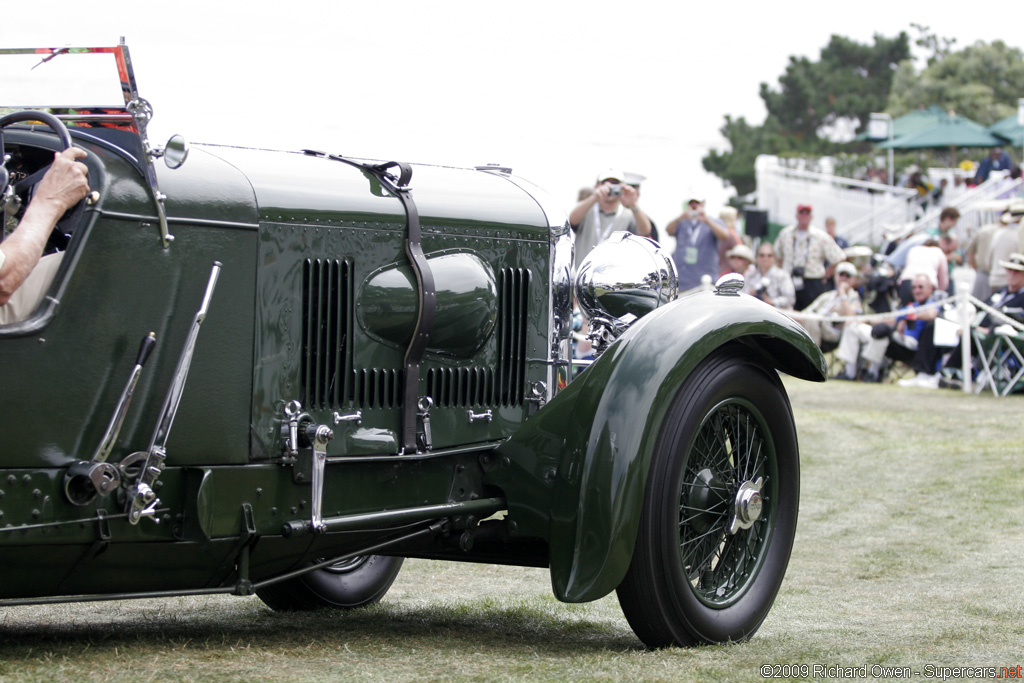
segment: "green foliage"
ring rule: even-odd
[[[872,111],[879,111],[884,107],[896,66],[910,57],[909,38],[905,32],[894,38],[874,36],[874,45],[864,44],[833,34],[828,45],[822,49],[819,61],[792,57],[784,75],[779,80],[779,90],[772,90],[766,83],[761,84],[760,95],[766,106],[769,118],[776,120],[783,131],[798,142],[808,141],[817,145],[821,128],[835,124],[841,119],[856,119],[863,125]]]
[[[769,114],[761,127],[727,115],[721,133],[728,142],[728,151],[711,150],[702,160],[704,168],[735,188],[740,196],[753,192],[756,186],[754,164],[758,154],[813,158],[826,155],[845,157],[836,172],[864,170],[873,151],[869,144],[839,142],[844,133],[863,130],[871,112],[886,111],[895,118],[919,108],[937,105],[988,126],[1016,112],[1017,98],[1024,95],[1024,52],[999,40],[987,45],[983,41],[954,52],[955,39],[931,35],[927,26],[911,24],[919,34],[914,43],[925,52],[926,66],[919,72],[910,56],[909,38],[905,32],[892,39],[876,35],[873,45],[862,44],[834,34],[816,62],[804,57],[792,57],[776,88],[762,82],[759,92]]]
[[[1016,99],[1024,93],[1024,51],[1008,46],[1000,40],[989,44],[980,42],[938,58],[931,58],[927,67],[918,74],[910,61],[902,63],[896,73],[886,108],[892,116],[899,116],[918,108],[936,104],[988,126],[1016,112]]]
[[[728,115],[721,132],[729,143],[729,151],[712,150],[702,161],[705,169],[717,175],[743,195],[755,190],[754,161],[758,154],[799,155],[818,156],[838,152],[842,147],[829,138],[828,131],[842,129],[844,122],[850,127],[862,127],[870,112],[883,110],[896,66],[910,56],[908,35],[902,33],[893,39],[875,35],[873,46],[834,35],[821,53],[819,61],[793,57],[776,90],[762,83],[760,95],[769,113],[763,126],[750,125],[743,117],[734,120]]]
[[[756,185],[754,162],[758,154],[778,153],[786,149],[785,138],[771,120],[762,126],[752,126],[742,117],[734,120],[727,114],[725,123],[720,130],[723,136],[730,141],[732,151],[720,153],[716,150],[710,150],[708,155],[702,159],[702,166],[708,171],[724,179],[735,188],[740,195],[748,194],[754,190]]]
[[[930,33],[930,27],[915,23],[911,23],[911,27],[918,31],[919,37],[915,40],[915,44],[922,49],[931,52],[926,61],[929,65],[946,57],[951,53],[956,42],[956,38],[940,37]]]

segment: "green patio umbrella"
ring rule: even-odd
[[[893,136],[896,138],[933,125],[943,118],[948,118],[948,112],[938,105],[933,105],[929,107],[917,109],[899,117],[893,119]],[[868,131],[866,130],[857,136],[856,140],[868,140]]]
[[[940,121],[949,117],[949,113],[937,104],[929,107],[918,109],[893,120],[894,139],[934,125]]]
[[[1018,115],[1014,114],[997,122],[988,128],[989,132],[1005,140],[1010,144],[1014,146],[1021,146],[1024,142],[1024,127],[1018,121]]]
[[[966,117],[948,114],[933,123],[917,130],[895,138],[892,142],[887,141],[879,144],[882,149],[909,149],[976,147],[988,147],[1003,145],[1003,140],[989,132],[986,127]]]

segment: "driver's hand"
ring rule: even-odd
[[[88,168],[78,160],[87,156],[85,151],[75,146],[54,155],[54,161],[34,190],[32,203],[40,202],[49,203],[59,210],[58,216],[86,197],[90,190],[87,177]]]

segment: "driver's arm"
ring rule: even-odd
[[[51,232],[64,212],[86,197],[89,191],[86,166],[77,160],[86,156],[86,151],[72,147],[55,155],[55,160],[35,189],[33,196],[17,228],[0,246],[0,305],[5,304],[33,270],[38,262]]]

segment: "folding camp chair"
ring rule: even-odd
[[[987,389],[991,390],[994,396],[999,396],[992,370],[992,363],[997,347],[995,335],[983,332],[976,324],[971,327],[971,336],[973,349],[976,353],[978,372],[975,378],[974,392],[982,393]]]
[[[989,350],[980,357],[986,374],[987,385],[996,396],[1005,396],[1015,391],[1024,390],[1024,334],[1009,325],[1003,325],[996,328],[988,335]]]

